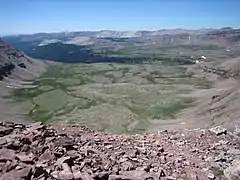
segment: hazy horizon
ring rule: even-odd
[[[156,0],[130,0],[117,0],[113,1],[107,0],[84,0],[80,1],[70,0],[66,1],[48,0],[2,0],[1,3],[2,9],[0,13],[0,22],[1,24],[0,35],[14,35],[23,34],[46,33],[70,31],[88,31],[111,30],[127,31],[146,30],[173,29],[207,29],[211,28],[218,29],[224,27],[240,28],[240,24],[238,20],[240,16],[238,9],[240,6],[240,2],[233,0],[224,0],[220,1],[214,0],[209,1],[205,0],[197,0],[193,1],[183,0],[174,0],[170,1],[164,0],[160,1]]]
[[[165,28],[159,29],[146,29],[126,30],[110,29],[102,29],[90,30],[92,29],[86,30],[75,30],[71,31],[67,30],[57,31],[44,32],[38,31],[40,32],[27,33],[23,33],[7,34],[0,34],[0,36],[12,36],[25,35],[29,35],[45,33],[64,33],[81,32],[90,32],[107,31],[115,31],[124,32],[124,31],[128,32],[129,30],[129,32],[133,31],[131,32],[138,31],[151,31],[168,30],[196,30],[213,29],[213,30],[216,29],[229,28],[238,29],[234,27],[220,27],[218,28],[201,28],[195,29],[179,28],[170,29]]]

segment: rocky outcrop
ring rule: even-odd
[[[12,63],[5,63],[5,64],[1,66],[0,64],[0,80],[2,80],[5,78],[3,77],[8,77],[9,74],[10,76],[12,72],[15,68],[15,65]]]
[[[203,72],[215,74],[217,75],[221,78],[226,79],[230,78],[239,79],[240,77],[240,69],[233,70],[231,69],[224,69],[209,67],[205,65],[200,65],[198,66],[201,70],[202,69]]]
[[[2,80],[12,74],[16,67],[25,68],[27,68],[26,64],[23,61],[30,63],[30,60],[29,60],[18,50],[9,45],[0,39],[0,80]]]
[[[231,165],[232,161],[238,157],[240,153],[238,137],[229,132],[222,134],[216,134],[208,130],[186,130],[182,132],[170,132],[166,131],[149,134],[125,135],[126,134],[119,135],[92,131],[87,128],[81,126],[59,125],[48,126],[41,123],[36,123],[26,126],[21,124],[5,123],[0,123],[0,176],[2,180],[19,179],[60,179],[65,180],[69,179],[90,180],[148,180],[152,179],[175,180],[181,179],[198,180],[216,179],[222,178],[224,173],[232,180],[238,171],[228,169]],[[223,173],[226,168],[227,170]]]
[[[224,28],[216,30],[210,32],[206,34],[209,38],[222,38],[227,39],[232,42],[236,42],[240,40],[240,29],[227,28]]]

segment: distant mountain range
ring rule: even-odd
[[[44,45],[57,42],[63,42],[69,44],[82,44],[86,43],[91,44],[91,39],[102,38],[139,38],[137,39],[146,38],[155,38],[167,36],[172,36],[179,37],[184,35],[188,38],[208,38],[210,39],[224,37],[228,37],[229,35],[229,40],[235,41],[239,39],[240,33],[240,29],[235,29],[228,27],[220,29],[200,29],[196,30],[178,29],[163,29],[155,31],[116,31],[112,30],[92,31],[65,32],[53,33],[42,33],[22,35],[10,36],[3,37],[7,40],[14,43],[15,41],[20,42],[33,42],[41,44],[39,45]]]
[[[137,58],[154,59],[167,59],[178,58],[180,54],[184,53],[185,56],[190,56],[195,55],[197,51],[202,54],[202,50],[223,51],[224,49],[229,50],[231,49],[232,54],[231,57],[234,57],[239,54],[240,40],[240,29],[234,29],[229,27],[218,29],[200,29],[196,30],[178,29],[165,29],[154,31],[116,31],[112,30],[92,31],[67,32],[51,33],[41,33],[25,35],[9,36],[2,37],[3,39],[32,57],[57,61],[76,62],[85,62],[102,61],[133,62],[129,58],[134,58],[134,62]]]
[[[178,28],[180,29],[164,29],[153,31],[144,30],[140,31],[121,31],[111,30],[91,31],[79,31],[73,32],[75,31],[70,32],[66,32],[48,33],[41,33],[22,35],[13,35],[15,36],[22,37],[24,41],[25,40],[34,40],[29,37],[33,37],[37,38],[35,40],[49,37],[54,38],[69,37],[69,38],[78,36],[91,37],[115,37],[119,38],[130,37],[128,38],[135,37],[154,36],[158,35],[171,34],[179,34],[183,33],[194,34],[200,34],[209,32],[217,30],[218,29],[202,29],[194,30],[182,29]],[[227,28],[222,28],[225,29]]]

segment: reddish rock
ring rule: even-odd
[[[33,163],[34,158],[35,158],[34,154],[30,153],[31,154],[22,153],[18,153],[20,154],[16,154],[16,158],[25,163]]]
[[[71,157],[67,156],[69,157],[65,157],[59,158],[55,164],[60,168],[64,162],[68,163],[73,164],[72,161]]]
[[[108,180],[109,176],[111,173],[112,172],[101,172],[97,173],[94,173],[92,177],[94,180]]]
[[[123,170],[125,171],[129,171],[134,169],[134,165],[130,162],[128,161],[126,161],[121,164]]]
[[[30,179],[31,175],[32,171],[31,173],[32,168],[31,167],[27,167],[19,170],[14,170],[4,174],[1,176],[1,180],[13,180],[22,179],[20,178],[25,179]]]
[[[220,126],[219,126],[209,129],[209,131],[217,135],[218,136],[224,134],[228,133],[227,132],[227,129],[224,128]]]
[[[39,157],[39,161],[42,163],[48,162],[53,160],[54,159],[54,155],[50,152],[46,152],[40,155],[42,156]]]
[[[225,168],[224,175],[230,180],[238,180],[240,176],[240,160],[235,160],[234,162],[233,160],[233,165],[229,167],[226,169]]]
[[[0,177],[11,179],[36,179],[40,180],[47,179],[76,179],[83,180],[110,179],[114,180],[121,179],[130,180],[170,179],[168,180],[181,179],[193,179],[205,180],[209,178],[208,175],[209,169],[212,167],[221,171],[232,178],[238,175],[238,166],[231,166],[232,160],[239,157],[239,152],[238,139],[228,133],[223,136],[217,136],[207,130],[197,130],[178,132],[162,132],[149,134],[131,135],[121,135],[98,132],[93,132],[78,126],[58,125],[48,126],[38,123],[28,126],[15,125],[14,123],[0,124],[0,127],[9,128],[15,128],[14,130],[0,138]],[[57,131],[63,132],[64,127],[67,132],[59,134]],[[31,168],[28,172],[26,168]],[[230,166],[226,171],[223,170]],[[187,171],[194,172],[192,174]]]
[[[143,180],[139,178],[134,178],[134,179],[130,177],[122,175],[110,175],[108,180]]]
[[[121,170],[120,175],[122,175],[129,178],[133,179],[137,179],[141,180],[139,179],[144,179],[150,176],[145,172],[147,171],[139,170],[134,170],[132,171],[122,171]]]
[[[45,127],[45,124],[44,126],[42,122],[37,122],[35,123],[34,123],[28,126],[27,131],[32,132],[36,132],[36,131],[41,129]]]
[[[10,149],[0,149],[0,162],[4,161],[2,162],[4,162],[8,160],[14,160],[15,158],[15,151]]]
[[[0,126],[0,137],[3,136],[10,134],[13,130],[13,128],[11,127],[6,127]]]
[[[59,179],[64,180],[70,180],[74,178],[74,175],[70,172],[62,171],[61,170],[58,174]]]

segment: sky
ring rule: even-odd
[[[188,29],[211,28],[231,27],[240,28],[240,0],[0,0],[0,35],[21,34],[29,34],[41,32],[80,31],[93,30],[104,30],[108,29],[113,30],[147,30],[168,29],[183,28]]]

